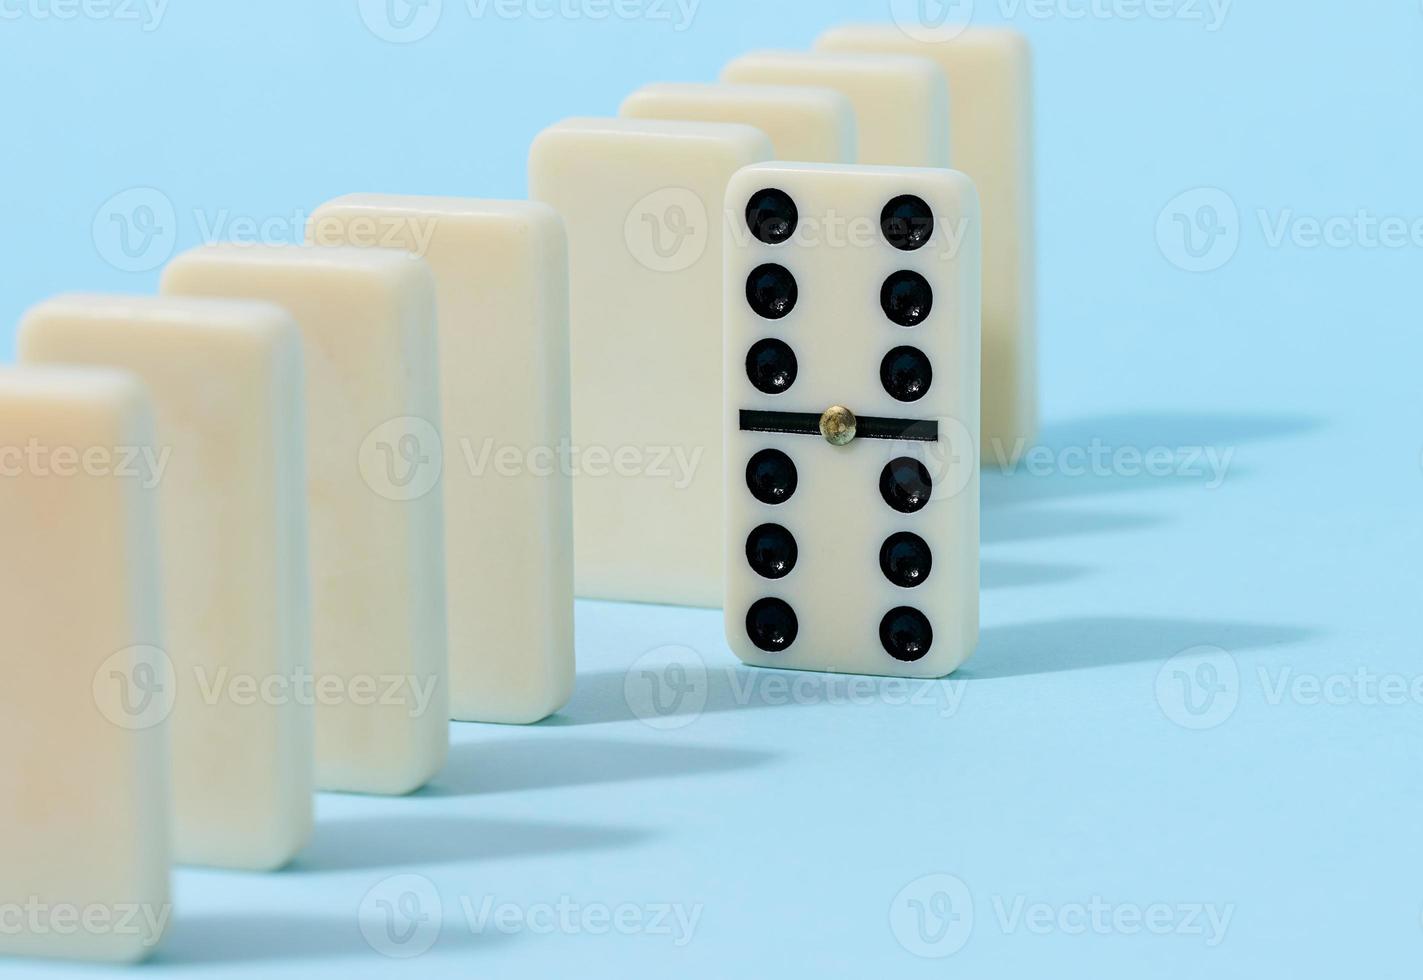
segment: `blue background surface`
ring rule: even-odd
[[[440,928],[434,948],[403,966],[411,975],[1128,977],[1413,976],[1423,948],[1423,697],[1420,656],[1420,240],[1379,242],[1368,221],[1423,219],[1423,11],[1415,0],[1355,4],[1238,0],[1214,31],[1185,12],[1132,18],[1130,0],[1068,0],[1046,7],[977,0],[976,23],[1008,21],[1031,36],[1036,51],[1044,457],[984,483],[984,637],[977,657],[952,681],[905,692],[896,684],[746,672],[733,666],[715,613],[586,603],[578,608],[579,693],[559,718],[528,731],[457,725],[451,768],[424,794],[391,800],[322,796],[316,842],[294,869],[270,876],[178,871],[176,927],[151,971],[209,976],[387,976],[394,967],[364,938],[357,911],[422,877],[439,897],[417,910]],[[624,94],[649,81],[712,79],[723,62],[752,47],[803,47],[836,22],[888,19],[883,2],[703,0],[685,31],[667,20],[476,15],[452,0],[427,38],[393,45],[366,29],[358,3],[170,1],[157,23],[104,17],[55,20],[51,1],[8,0],[1,6],[0,355],[11,357],[14,325],[25,306],[63,290],[151,291],[169,250],[265,223],[269,237],[296,237],[306,209],[342,192],[373,191],[522,197],[529,140],[563,115],[613,113]],[[536,922],[479,932],[463,916],[487,900],[531,913],[561,900],[593,915],[630,904],[643,919],[628,935]],[[653,921],[664,907],[699,916],[688,943]],[[1129,452],[1170,450],[1169,475],[1138,473]],[[671,646],[689,673],[644,670],[643,654]],[[1197,448],[1230,460],[1221,481],[1191,462]],[[62,976],[66,967],[0,964],[3,976]],[[1082,454],[1123,451],[1115,465],[1080,473]],[[1330,244],[1310,246],[1310,222],[1334,220]],[[1160,935],[1132,926],[1134,912],[1157,919]],[[678,705],[671,681],[701,681]],[[665,714],[644,710],[659,683]]]

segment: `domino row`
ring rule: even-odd
[[[719,85],[650,85],[625,101],[620,119],[570,119],[543,132],[531,148],[527,203],[359,194],[319,207],[302,246],[205,245],[173,260],[156,297],[64,296],[31,309],[20,328],[20,367],[0,371],[0,518],[0,610],[12,632],[0,736],[45,749],[19,761],[15,789],[1,804],[11,843],[0,848],[14,888],[57,905],[167,908],[169,862],[261,871],[290,864],[313,834],[313,789],[400,795],[421,788],[444,766],[452,719],[528,725],[554,714],[573,694],[573,596],[724,607],[730,649],[753,666],[942,677],[971,655],[978,633],[978,460],[1031,438],[1034,409],[1027,49],[1015,34],[973,30],[946,44],[922,45],[893,29],[851,28],[828,33],[818,53],[758,53],[732,62]],[[167,915],[147,916],[148,931],[0,934],[0,953],[126,961],[152,951]]]

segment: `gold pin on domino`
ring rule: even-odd
[[[821,416],[819,426],[821,434],[832,446],[846,446],[855,439],[857,432],[857,418],[847,407],[836,405],[826,410]]]

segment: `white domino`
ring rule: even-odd
[[[574,683],[571,480],[563,455],[569,442],[568,273],[566,239],[560,217],[541,203],[354,194],[319,207],[308,226],[308,240],[319,245],[394,244],[422,255],[434,271],[437,286],[442,399],[452,718],[463,721],[534,723],[552,714],[569,700]]]
[[[170,808],[168,737],[169,678],[162,672],[157,533],[153,484],[157,470],[150,412],[138,381],[125,373],[83,368],[0,368],[0,614],[6,641],[0,648],[0,743],[7,747],[0,769],[0,905],[10,911],[0,932],[0,954],[114,962],[142,960],[157,945],[169,920]]]
[[[443,766],[448,750],[448,696],[439,412],[434,280],[426,263],[392,249],[211,245],[179,255],[164,272],[163,289],[167,294],[263,300],[288,309],[301,329],[308,398],[306,410],[317,782],[324,789],[402,795],[423,786]]]
[[[878,54],[840,54],[785,51],[761,51],[742,56],[725,67],[721,80],[733,83],[827,87],[845,94],[855,109],[858,131],[857,162],[864,164],[923,167],[946,167],[950,165],[949,87],[942,71],[930,59],[908,55]]]
[[[917,40],[895,27],[843,27],[825,34],[817,44],[823,51],[915,54],[933,59],[949,77],[952,94],[951,118],[954,135],[954,166],[975,180],[981,194],[984,218],[984,265],[982,451],[985,464],[1010,463],[1034,438],[1037,425],[1037,402],[1033,180],[1034,167],[1030,46],[1020,33],[1001,28],[970,28],[940,42]]]
[[[935,678],[954,671],[973,651],[978,634],[979,464],[974,448],[979,403],[979,209],[972,182],[953,170],[778,164],[750,167],[733,178],[727,194],[728,219],[742,222],[746,235],[729,239],[726,255],[726,634],[734,653],[759,666]],[[836,219],[849,223],[848,244],[827,245],[818,230]]]
[[[721,461],[722,203],[728,178],[743,166],[772,157],[771,145],[763,133],[745,125],[629,119],[570,119],[543,132],[533,144],[529,164],[531,196],[554,206],[565,218],[570,246],[572,388],[576,588],[583,597],[712,606],[721,604]]]
[[[772,140],[775,159],[835,163],[855,163],[857,148],[857,128],[854,107],[846,96],[832,89],[812,86],[661,83],[640,88],[624,101],[619,112],[623,117],[748,124],[762,131]]]
[[[258,871],[277,868],[292,860],[311,834],[314,784],[311,704],[294,697],[297,683],[311,672],[303,434],[293,422],[303,411],[300,333],[286,312],[266,304],[158,297],[74,296],[48,301],[27,314],[19,336],[20,358],[27,362],[121,367],[140,377],[152,394],[157,444],[167,456],[159,486],[166,651],[177,679],[174,714],[175,861]],[[244,685],[268,685],[275,698],[255,698],[243,693]]]

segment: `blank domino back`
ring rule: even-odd
[[[842,92],[851,102],[857,115],[858,141],[856,160],[863,164],[924,167],[946,167],[950,165],[949,88],[942,71],[928,58],[899,54],[875,54],[780,51],[757,51],[738,58],[726,66],[721,77],[723,82],[826,87]]]
[[[954,166],[974,180],[981,194],[984,218],[983,406],[981,450],[985,464],[1008,462],[1034,438],[1037,425],[1037,396],[1031,51],[1024,36],[1004,28],[972,28],[938,43],[914,39],[893,26],[849,26],[827,32],[817,43],[823,51],[915,54],[933,59],[948,76],[952,94],[951,118],[954,131]]]
[[[7,451],[0,486],[0,619],[6,631],[0,650],[0,743],[8,747],[0,774],[0,902],[57,916],[40,929],[0,929],[0,954],[128,962],[145,957],[159,940],[169,915],[169,827],[168,726],[161,663],[148,649],[162,646],[153,469],[129,450],[155,450],[150,412],[139,383],[121,372],[80,368],[0,368],[0,448],[39,447],[32,462]],[[60,931],[61,908],[107,916],[108,928]]]
[[[180,863],[258,870],[277,868],[293,859],[311,834],[314,784],[312,706],[291,696],[272,703],[241,698],[237,685],[274,678],[284,683],[311,668],[308,581],[301,350],[299,328],[283,310],[263,303],[163,297],[71,296],[48,301],[30,311],[20,331],[20,356],[25,362],[87,364],[127,369],[143,380],[152,394],[157,442],[171,454],[159,486],[166,651],[177,673],[174,717],[175,859]]]
[[[856,163],[857,143],[857,124],[853,105],[847,97],[834,89],[811,86],[680,83],[660,83],[642,87],[626,99],[619,110],[622,117],[747,124],[763,131],[772,141],[775,159],[835,163]]]
[[[574,683],[571,478],[559,454],[569,440],[568,287],[567,245],[561,219],[549,206],[534,202],[353,194],[324,204],[311,218],[307,239],[318,245],[391,242],[423,255],[436,276],[439,321],[452,718],[463,721],[534,723],[552,714],[570,698]]]
[[[761,132],[744,125],[631,119],[569,119],[541,133],[532,147],[529,163],[531,196],[555,207],[565,218],[570,248],[573,445],[579,456],[574,478],[575,580],[579,596],[715,607],[721,603],[721,463],[722,201],[727,180],[741,167],[771,157],[771,144]]]
[[[726,254],[726,634],[740,659],[759,666],[934,678],[952,672],[972,653],[978,635],[978,461],[972,436],[978,425],[979,303],[979,216],[976,192],[964,174],[946,170],[774,163],[746,168],[731,181],[727,195],[728,221],[740,222],[743,233],[728,239]]]
[[[312,580],[313,660],[316,683],[334,688],[316,703],[317,783],[323,789],[402,795],[421,787],[441,769],[448,753],[448,705],[442,497],[438,490],[439,396],[433,275],[423,261],[393,249],[210,245],[179,255],[167,268],[161,285],[165,294],[265,300],[288,309],[301,329],[307,393],[308,491]]]

